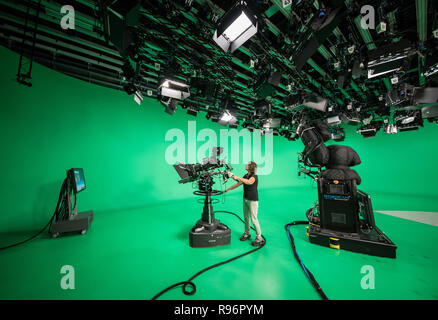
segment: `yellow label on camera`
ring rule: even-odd
[[[329,240],[330,249],[331,248],[336,249],[340,249],[340,245],[339,243],[335,244],[334,244],[330,241],[339,241],[339,239],[330,237]]]

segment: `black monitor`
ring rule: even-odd
[[[82,191],[87,188],[86,187],[84,173],[84,172],[83,168],[72,168],[71,170],[74,178],[74,182],[73,184],[75,193],[78,193]]]

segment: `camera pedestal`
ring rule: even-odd
[[[231,238],[231,230],[226,225],[221,223],[218,219],[215,219],[212,204],[211,198],[212,192],[208,192],[202,193],[200,191],[197,193],[205,195],[204,205],[202,217],[191,230],[189,233],[189,242],[191,247],[209,247],[230,244]]]

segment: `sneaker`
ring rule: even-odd
[[[243,234],[240,238],[241,241],[244,241],[249,239],[252,237],[248,234]]]
[[[252,246],[261,246],[265,244],[265,241],[261,239],[257,239],[252,242]]]

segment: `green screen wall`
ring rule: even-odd
[[[33,228],[43,225],[52,214],[66,169],[73,167],[84,167],[87,189],[78,195],[78,210],[92,209],[101,214],[111,211],[139,207],[149,204],[191,197],[192,185],[178,185],[178,176],[174,170],[165,160],[165,153],[171,142],[164,139],[170,129],[179,129],[187,135],[189,121],[196,121],[197,131],[210,127],[220,137],[220,130],[226,128],[206,120],[203,112],[194,118],[180,108],[173,116],[166,114],[162,105],[155,100],[146,98],[140,107],[126,93],[98,86],[72,78],[36,64],[33,70],[33,87],[29,88],[18,84],[15,79],[19,56],[5,48],[0,48],[1,62],[0,86],[1,90],[0,125],[0,165],[2,171],[0,189],[0,232]],[[354,133],[354,128],[347,128],[347,139],[342,143],[352,146],[362,158],[362,164],[355,168],[363,178],[362,189],[374,196],[384,209],[403,210],[404,206],[394,207],[399,203],[396,199],[387,208],[383,200],[386,196],[401,197],[407,203],[409,196],[421,196],[429,200],[405,206],[417,210],[438,210],[434,198],[438,197],[436,164],[438,159],[437,143],[438,125],[426,123],[424,128],[416,132],[408,132],[395,135],[386,135],[380,132],[377,138],[365,139]],[[273,148],[266,148],[273,158],[272,173],[260,178],[260,190],[282,188],[308,188],[308,192],[316,192],[312,182],[297,176],[297,153],[303,149],[301,142],[289,142],[281,137],[273,137]],[[236,174],[243,175],[243,159],[240,164],[234,164]],[[291,205],[301,199],[288,199]],[[240,148],[241,154],[246,149],[243,142]],[[264,152],[265,142],[261,145]]]

